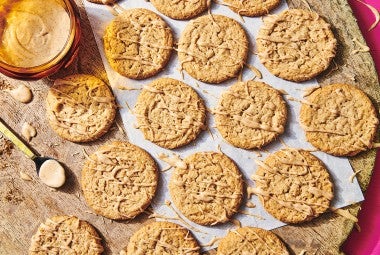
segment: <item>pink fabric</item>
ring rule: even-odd
[[[378,150],[374,172],[368,189],[365,195],[365,200],[362,205],[362,209],[359,214],[359,225],[361,228],[361,233],[354,229],[344,245],[343,246],[343,251],[348,255],[380,255],[380,153]],[[375,62],[378,75],[380,74],[380,22],[373,30],[368,31],[369,28],[375,20],[375,18],[371,11],[363,4],[356,0],[348,0],[358,21],[361,30],[371,51],[372,56]],[[368,3],[380,11],[380,0],[363,0],[363,2]]]

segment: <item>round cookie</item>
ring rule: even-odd
[[[195,90],[183,82],[169,78],[160,78],[145,86],[138,98],[134,110],[137,119],[138,127],[144,135],[145,139],[151,141],[164,148],[173,149],[187,144],[196,139],[198,135],[205,127],[206,110],[203,101],[195,91]]]
[[[210,0],[149,0],[155,7],[158,11],[171,18],[179,20],[184,20],[192,18],[198,15],[208,9]]]
[[[222,15],[206,15],[190,21],[182,33],[178,43],[178,55],[181,66],[186,72],[194,78],[203,82],[212,83],[220,83],[229,79],[237,76],[240,70],[242,69],[247,57],[249,44],[247,36],[243,28],[237,21]]]
[[[144,150],[130,143],[116,141],[100,147],[94,154],[90,155],[88,159],[85,163],[81,175],[81,186],[85,200],[90,207],[98,214],[111,219],[117,219],[121,220],[134,218],[137,215],[144,211],[154,197],[158,181],[158,173],[156,164],[152,157]]]
[[[162,18],[150,10],[139,8],[137,9],[130,9],[117,16],[107,27],[103,38],[105,54],[111,67],[117,72],[122,75],[132,79],[144,79],[153,76],[162,70],[169,61],[173,45],[173,38],[172,31]]]
[[[300,115],[300,121],[302,126],[306,133],[307,140],[314,146],[320,150],[336,156],[353,156],[361,152],[372,148],[377,129],[379,122],[376,111],[370,100],[364,92],[353,86],[345,84],[333,84],[317,89],[307,97],[307,104],[302,104]]]
[[[243,195],[243,180],[240,172],[236,165],[230,158],[223,154],[215,152],[200,152],[191,155],[184,159],[184,163],[186,164],[186,168],[176,168],[172,174],[169,184],[169,189],[172,200],[175,205],[181,212],[185,216],[190,220],[198,224],[205,225],[213,225],[229,221],[233,215],[237,212],[241,203]]]
[[[57,79],[49,90],[46,100],[46,110],[49,123],[52,128],[58,135],[67,140],[74,142],[86,142],[96,140],[106,133],[113,123],[116,112],[116,106],[115,99],[109,87],[102,81],[94,76],[81,74],[75,74],[61,79]]]
[[[126,255],[143,255],[166,254],[176,254],[199,255],[200,248],[197,242],[190,232],[190,231],[183,227],[174,223],[161,221],[162,222],[154,222],[146,225],[133,234],[129,241],[127,248],[120,253]]]
[[[29,249],[29,255],[62,254],[77,254],[100,255],[104,250],[99,236],[94,227],[85,221],[81,220],[74,216],[54,216],[40,225],[36,233],[31,240],[31,245]]]
[[[317,13],[300,9],[289,9],[277,15],[271,15],[265,18],[256,40],[259,59],[266,68],[274,75],[287,80],[298,82],[309,80],[313,78],[328,68],[329,64],[335,56],[337,43],[328,23],[323,20]]]
[[[279,135],[283,133],[285,128],[287,117],[287,106],[280,92],[274,89],[265,83],[252,81],[245,82],[237,82],[222,94],[217,107],[214,111],[216,126],[223,138],[233,145],[245,149],[260,148],[276,139]]]
[[[269,231],[260,228],[248,227],[242,227],[244,228],[239,228],[233,231],[229,231],[227,235],[221,240],[217,249],[217,255],[225,255],[246,254],[250,254],[271,255],[275,254],[282,255],[290,255],[284,243],[273,233]]]
[[[255,181],[256,187],[254,190],[267,212],[279,220],[288,223],[299,223],[312,220],[329,209],[330,203],[334,196],[333,189],[333,185],[330,176],[323,163],[316,157],[307,151],[289,148],[275,152],[268,156],[264,162],[256,161],[259,166],[256,172],[251,178]]]
[[[229,8],[240,15],[252,17],[265,15],[269,13],[269,12],[277,7],[281,2],[281,0],[264,0],[266,1],[260,0],[224,0],[224,3],[228,4]]]

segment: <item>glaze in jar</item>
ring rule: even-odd
[[[80,24],[79,15],[75,3],[71,0],[0,0],[0,72],[13,78],[22,79],[39,79],[57,72],[60,68],[68,66],[74,59],[77,56],[80,37]]]

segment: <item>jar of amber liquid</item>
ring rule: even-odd
[[[56,72],[61,68],[67,67],[75,58],[78,53],[78,48],[81,34],[79,13],[73,0],[0,0],[0,72],[10,77],[18,79],[32,80],[43,78]]]

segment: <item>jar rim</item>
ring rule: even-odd
[[[37,66],[27,67],[21,67],[9,64],[4,62],[0,60],[0,71],[4,74],[13,77],[15,76],[11,74],[17,74],[15,78],[23,78],[25,75],[27,80],[29,78],[33,79],[33,76],[29,76],[35,74],[47,72],[46,76],[50,74],[49,70],[53,68],[60,63],[71,50],[77,36],[80,32],[80,28],[79,13],[73,0],[61,0],[65,7],[64,7],[66,11],[69,16],[70,22],[70,32],[61,51],[50,60],[44,63]],[[79,40],[77,42],[79,45]],[[78,45],[74,46],[77,47]]]

